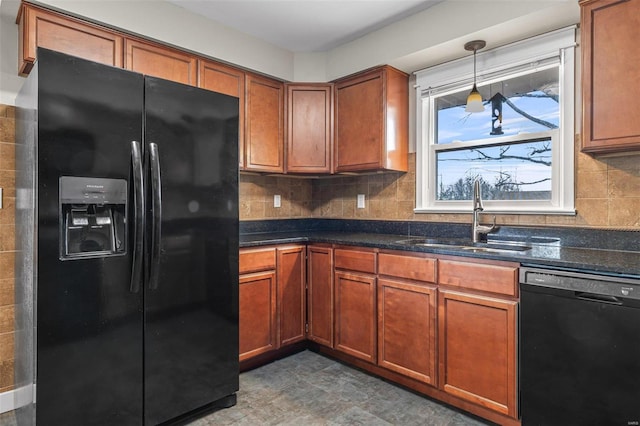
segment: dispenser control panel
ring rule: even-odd
[[[64,176],[59,179],[60,233],[60,256],[61,260],[118,255],[126,254],[127,226],[127,181],[123,179],[94,178],[70,176]]]

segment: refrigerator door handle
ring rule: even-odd
[[[158,278],[160,263],[161,241],[162,198],[161,191],[161,180],[160,165],[158,147],[156,143],[149,143],[151,186],[152,211],[151,218],[152,222],[151,227],[151,249],[149,279],[149,290],[155,290],[158,288]]]
[[[130,293],[135,293],[139,292],[142,279],[143,258],[144,236],[144,187],[142,157],[140,143],[136,141],[131,141],[131,151],[133,183],[133,202],[134,206],[133,211],[134,216],[133,221],[133,238],[132,259],[132,268],[130,288]]]

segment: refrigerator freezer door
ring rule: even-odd
[[[114,256],[60,260],[60,235],[59,178],[65,175],[129,181],[131,165],[131,141],[142,139],[143,77],[139,75],[41,49],[38,54],[38,77],[37,212],[37,335],[37,393],[36,416],[39,425],[138,425],[142,423],[142,336],[143,332],[142,293],[130,293],[132,240],[127,241],[125,254]]]
[[[148,192],[147,253],[157,252],[160,258],[146,260],[153,277],[145,284],[145,423],[149,425],[161,423],[186,413],[206,406],[236,392],[238,388],[238,152],[238,100],[228,96],[154,78],[145,77],[145,124],[147,164],[152,163],[151,152],[159,161],[158,168],[149,167],[148,174],[157,173],[161,194]],[[154,231],[159,231],[160,241],[153,241]],[[150,144],[156,144],[152,152]]]

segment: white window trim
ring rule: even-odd
[[[559,63],[559,85],[563,100],[560,107],[560,130],[553,133],[552,164],[562,166],[552,168],[552,199],[547,201],[514,200],[510,201],[483,201],[485,212],[500,214],[546,214],[575,215],[574,194],[574,161],[575,35],[576,25],[477,54],[478,83],[489,82],[517,70],[544,68],[550,63]],[[436,175],[428,172],[435,169],[435,150],[432,143],[434,125],[432,112],[434,95],[463,90],[470,90],[473,82],[473,56],[460,59],[416,72],[416,204],[415,213],[469,213],[472,208],[472,201],[435,201]]]

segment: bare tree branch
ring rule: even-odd
[[[538,164],[542,164],[547,166],[551,166],[551,161],[547,161],[540,159],[522,156],[512,155],[506,155],[507,150],[508,152],[508,147],[504,147],[507,149],[501,149],[500,155],[496,157],[487,155],[479,149],[471,149],[472,152],[475,152],[482,157],[477,159],[490,160],[517,159],[534,163]],[[545,152],[550,151],[550,148],[549,150],[540,151]]]
[[[522,94],[518,96],[524,97],[535,98],[549,98],[555,101],[555,102],[559,102],[559,97],[558,95],[554,95],[548,94],[545,91],[545,94],[539,94],[541,95],[528,93],[526,94]]]
[[[503,96],[503,101],[508,105],[516,112],[528,119],[536,123],[551,129],[555,129],[559,127],[554,124],[544,120],[540,119],[529,114],[523,110],[519,108],[512,102],[507,98]]]

